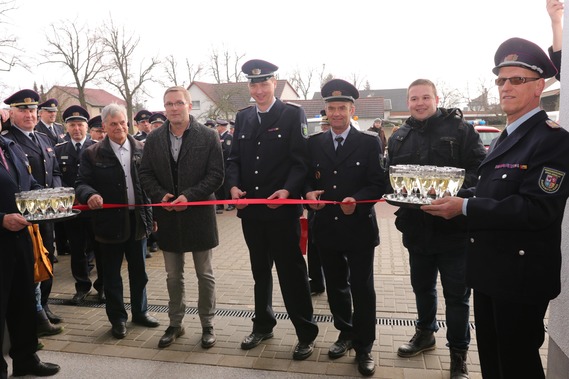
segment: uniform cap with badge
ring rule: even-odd
[[[152,116],[152,112],[143,109],[143,110],[138,111],[134,117],[134,121],[139,122],[144,121],[148,121],[151,116]]]
[[[229,122],[223,119],[217,119],[216,122],[216,127],[217,125],[221,126],[225,126],[224,127],[228,125],[229,123]]]
[[[57,99],[53,98],[51,98],[42,103],[38,105],[38,109],[41,110],[46,110],[52,112],[56,112],[58,109],[58,103]]]
[[[64,121],[64,122],[79,121],[83,121],[88,122],[90,116],[86,109],[79,105],[73,105],[69,107],[63,112],[63,113],[62,117]]]
[[[99,115],[92,117],[88,122],[88,127],[89,129],[96,128],[102,128],[102,120],[101,115]]]
[[[151,124],[158,123],[165,123],[166,119],[165,115],[159,112],[156,112],[152,114],[148,120]]]
[[[274,73],[278,70],[278,66],[266,61],[258,59],[254,59],[248,61],[242,65],[242,71],[250,82],[251,83],[256,83],[263,82],[274,76]]]
[[[3,102],[11,107],[23,109],[37,109],[40,97],[37,92],[29,89],[25,89],[17,92],[12,95],[3,101]]]
[[[350,83],[344,80],[340,79],[332,79],[323,86],[321,90],[321,94],[325,102],[340,101],[348,101],[354,103],[359,97],[359,92],[357,88]]]
[[[207,119],[205,123],[203,124],[206,126],[210,127],[214,127],[216,125],[214,121],[211,119]]]
[[[549,78],[557,75],[557,69],[544,51],[537,44],[521,38],[510,38],[501,44],[496,51],[494,59],[495,65],[492,71],[498,76],[501,67],[510,67],[512,66],[526,68],[539,74],[541,78]]]

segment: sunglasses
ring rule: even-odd
[[[499,78],[495,79],[495,84],[498,86],[502,86],[509,80],[511,84],[516,86],[519,85],[529,82],[538,80],[541,78],[529,77],[511,77],[507,78]]]

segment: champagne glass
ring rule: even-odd
[[[67,214],[70,215],[74,212],[72,208],[74,203],[75,197],[75,191],[73,187],[64,187],[64,191],[67,198]]]
[[[436,186],[436,167],[427,165],[428,166],[422,166],[419,171],[420,175],[418,176],[419,180],[420,189],[421,195],[423,202],[428,203],[433,199],[436,199],[437,195]]]
[[[390,182],[392,187],[394,191],[394,198],[398,198],[402,197],[401,191],[403,186],[403,178],[401,174],[403,167],[401,166],[396,165],[394,166],[390,166],[389,168],[389,172]]]
[[[39,211],[38,219],[45,219],[47,215],[47,209],[49,205],[48,194],[43,191],[38,194],[38,195],[36,203],[37,203],[37,208]]]
[[[26,192],[19,192],[15,194],[15,198],[17,207],[20,213],[21,213],[24,217],[27,210],[26,205],[26,196],[27,196]]]
[[[26,203],[26,207],[29,213],[29,216],[28,214],[30,220],[35,220],[36,218],[36,214],[38,207],[37,201],[35,197],[36,195],[37,194],[32,193],[36,191],[32,191],[28,196],[25,201]]]

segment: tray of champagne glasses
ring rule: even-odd
[[[15,194],[16,204],[19,211],[29,222],[39,224],[67,221],[76,217],[82,212],[80,210],[72,209],[75,197],[74,187],[59,187],[57,188],[50,188],[19,192]]]
[[[394,193],[384,195],[383,198],[389,204],[400,207],[414,209],[420,209],[421,206],[430,204],[435,199],[447,196],[456,196],[464,181],[465,171],[463,168],[404,164],[406,165],[394,165],[389,167],[389,177]]]

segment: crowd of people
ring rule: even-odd
[[[184,267],[186,254],[191,253],[198,282],[198,311],[202,329],[201,347],[208,349],[215,345],[216,282],[212,257],[219,240],[216,213],[236,209],[248,250],[254,286],[254,315],[251,332],[239,346],[249,351],[272,337],[277,323],[272,304],[273,288],[272,269],[275,265],[284,304],[298,338],[291,358],[302,361],[312,355],[320,328],[315,320],[311,296],[326,292],[338,337],[328,350],[329,359],[338,359],[354,349],[357,368],[364,377],[376,373],[372,350],[376,336],[376,291],[374,283],[374,257],[381,239],[373,202],[392,190],[387,175],[389,165],[411,164],[460,167],[466,171],[464,184],[457,196],[444,197],[418,209],[399,208],[395,222],[409,254],[410,277],[418,311],[414,337],[396,350],[399,357],[411,357],[436,348],[437,279],[440,275],[446,307],[446,336],[452,379],[468,378],[467,355],[471,339],[469,323],[471,290],[473,294],[477,344],[482,374],[484,378],[545,377],[539,351],[544,339],[543,321],[549,302],[560,293],[561,225],[569,188],[563,180],[569,169],[568,151],[557,147],[569,144],[569,133],[549,119],[538,103],[547,78],[559,75],[560,45],[558,38],[550,51],[553,61],[535,43],[515,37],[502,43],[496,51],[494,72],[507,125],[487,153],[477,133],[458,110],[438,107],[437,87],[428,79],[417,79],[408,86],[407,102],[411,117],[387,140],[379,118],[370,130],[360,131],[351,125],[359,92],[352,84],[336,78],[321,87],[324,104],[322,131],[308,136],[304,109],[275,97],[277,65],[260,59],[251,60],[242,65],[253,104],[237,113],[234,121],[208,120],[202,124],[192,114],[191,94],[183,87],[168,87],[163,96],[165,113],[139,111],[134,118],[139,132],[129,135],[126,107],[109,103],[96,118],[76,104],[62,111],[63,125],[56,124],[57,98],[41,102],[37,92],[22,89],[3,101],[11,108],[1,114],[4,131],[0,137],[0,233],[3,242],[0,247],[0,343],[4,341],[4,323],[9,333],[14,375],[50,376],[60,371],[58,365],[41,361],[36,353],[40,345],[37,337],[62,333],[62,319],[51,311],[47,302],[54,278],[39,281],[34,275],[33,227],[16,208],[15,193],[40,188],[75,187],[77,203],[89,208],[76,219],[59,223],[41,223],[39,229],[49,263],[56,263],[56,253],[69,250],[76,292],[70,302],[80,305],[95,288],[98,302],[104,303],[112,334],[117,340],[126,337],[128,315],[123,298],[122,263],[127,260],[132,322],[152,329],[161,325],[148,311],[145,260],[151,251],[162,250],[166,274],[169,324],[157,346],[165,349],[186,332],[183,323],[186,306]],[[298,199],[308,200],[309,236],[308,269],[300,247],[300,218],[305,211]],[[547,3],[555,35],[560,6],[553,0]],[[7,363],[1,357],[0,378],[7,378]],[[212,205],[191,207],[193,201],[213,201]],[[265,199],[265,204],[249,204],[248,199]],[[93,282],[89,275],[94,265],[98,276]]]

